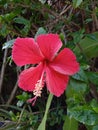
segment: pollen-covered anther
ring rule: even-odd
[[[33,94],[37,97],[41,97],[42,89],[44,85],[43,81],[42,80],[38,80],[36,84],[35,83],[35,88],[33,92]]]

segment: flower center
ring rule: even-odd
[[[33,104],[31,105],[34,106],[36,101],[38,97],[41,97],[42,90],[44,86],[44,72],[43,70],[41,77],[41,79],[37,81],[37,83],[35,85],[35,89],[33,90],[34,98],[32,98],[28,100],[26,101]]]
[[[51,62],[47,59],[43,59],[45,60],[43,62],[44,66],[46,66]]]

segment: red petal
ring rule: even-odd
[[[70,49],[66,48],[64,49],[63,49],[53,61],[53,62],[50,63],[50,66],[56,71],[63,74],[68,75],[72,75],[79,71],[79,64],[76,60],[76,56],[74,54]]]
[[[25,70],[20,74],[18,83],[19,87],[26,91],[33,91],[35,87],[35,85],[37,82],[41,77],[41,76],[43,69],[43,65],[41,64],[36,67],[32,67],[29,69]]]
[[[63,93],[67,86],[69,78],[70,77],[57,72],[52,69],[47,67],[46,70],[46,79],[47,87],[51,93],[58,97]]]
[[[39,35],[36,40],[42,52],[46,59],[51,60],[52,60],[55,55],[61,47],[62,45],[62,43],[58,35],[56,34],[42,34],[44,35]]]
[[[32,64],[40,62],[43,58],[39,48],[37,44],[34,40],[33,38],[17,38],[15,41],[12,52],[12,58],[17,65],[21,66],[27,64]]]

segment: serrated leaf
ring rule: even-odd
[[[72,108],[68,108],[68,114],[74,118],[78,121],[84,124],[89,125],[94,125],[98,124],[98,114],[89,107],[85,105],[86,106],[76,106]]]
[[[15,40],[16,39],[13,39],[9,41],[4,43],[2,49],[11,48]]]
[[[65,120],[63,127],[63,130],[78,130],[78,123],[74,118],[67,116],[66,115]]]

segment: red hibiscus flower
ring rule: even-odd
[[[19,77],[18,84],[20,88],[26,91],[33,91],[33,93],[35,96],[34,98],[29,100],[30,102],[35,101],[37,97],[41,96],[41,92],[43,88],[45,81],[49,91],[53,94],[58,97],[63,93],[67,86],[69,80],[69,76],[74,74],[79,71],[79,65],[77,61],[76,62],[76,57],[73,52],[69,49],[68,48],[64,48],[63,50],[58,53],[58,52],[62,45],[62,43],[58,35],[56,34],[44,34],[37,36],[38,37],[34,40],[33,38],[17,38],[15,41],[12,51],[12,58],[14,61],[18,66],[22,66],[28,64],[37,64],[37,66],[36,67],[32,67],[22,72],[21,73]]]

